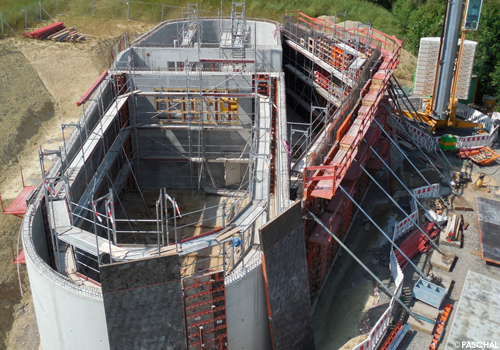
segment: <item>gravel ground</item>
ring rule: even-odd
[[[441,350],[446,348],[445,344],[448,338],[448,333],[451,328],[456,311],[456,307],[462,291],[467,273],[469,270],[495,279],[500,281],[500,266],[488,263],[482,260],[481,256],[470,253],[473,252],[481,253],[481,246],[478,225],[478,219],[476,209],[476,196],[500,200],[497,187],[500,182],[500,178],[499,163],[495,163],[489,166],[482,166],[474,165],[472,177],[473,181],[477,180],[478,173],[486,173],[485,188],[478,189],[469,184],[464,191],[463,196],[473,207],[475,211],[457,211],[456,214],[462,214],[465,222],[469,222],[469,227],[464,231],[462,248],[456,248],[448,246],[443,246],[442,249],[450,252],[456,254],[457,258],[449,273],[441,272],[454,279],[451,288],[443,304],[449,303],[453,305],[451,316],[445,328],[437,349]],[[415,350],[428,349],[432,338],[431,336],[420,332],[413,332],[406,340],[403,344],[402,349]],[[496,152],[500,152],[500,148],[499,144],[495,144],[493,148]],[[419,263],[422,267],[425,256],[420,255]],[[489,194],[486,186],[492,186]],[[407,268],[405,272],[405,276],[410,273]],[[456,157],[449,160],[456,162]],[[431,271],[436,270],[431,267]],[[409,279],[405,277],[405,281]]]

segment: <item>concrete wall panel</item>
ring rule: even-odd
[[[314,333],[312,323],[312,314],[308,281],[308,277],[304,239],[301,202],[298,201],[259,230],[265,262],[265,272],[267,279],[268,300],[272,330],[274,349],[278,350],[299,349],[310,350],[314,349]]]
[[[123,350],[132,349],[152,350],[163,349],[180,350],[186,348],[186,340],[179,261],[178,256],[164,256],[122,263],[118,263],[101,266],[101,279],[109,340],[111,350]]]
[[[263,279],[262,265],[260,265],[242,279],[226,286],[226,312],[228,327],[228,341],[229,349],[260,350],[271,350],[272,346],[266,302],[264,278]]]

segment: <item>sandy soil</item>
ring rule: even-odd
[[[62,133],[60,125],[75,122],[83,110],[75,105],[77,101],[109,65],[109,48],[114,44],[116,36],[120,35],[127,29],[133,32],[143,32],[153,25],[136,22],[130,22],[113,19],[101,20],[82,18],[61,18],[67,25],[77,25],[80,31],[92,34],[92,43],[60,43],[12,38],[0,41],[0,125],[0,192],[6,206],[18,195],[22,188],[19,166],[22,166],[25,185],[37,185],[41,178],[38,154],[40,145],[46,149],[58,149],[62,141]],[[25,350],[39,349],[39,338],[26,269],[25,265],[20,265],[19,273],[24,296],[21,297],[17,268],[13,261],[13,255],[17,255],[17,241],[21,219],[15,217],[0,215],[0,317],[0,349]],[[65,132],[68,137],[72,130],[68,128]]]

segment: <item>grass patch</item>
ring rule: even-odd
[[[403,33],[396,19],[391,12],[384,8],[371,2],[362,0],[337,0],[333,2],[326,0],[291,0],[287,1],[247,0],[246,5],[246,13],[247,17],[271,19],[280,22],[285,10],[300,10],[310,16],[331,15],[341,12],[347,12],[347,20],[359,21],[365,23],[370,22],[373,27],[386,33],[402,38]],[[130,19],[136,21],[144,21],[150,24],[159,22],[162,17],[162,7],[163,6],[163,20],[178,18],[186,11],[188,1],[184,0],[177,1],[171,0],[145,0],[156,5],[130,2]],[[0,0],[0,11],[3,11],[4,18],[16,31],[23,32],[25,25],[24,5],[26,7],[28,27],[34,27],[40,17],[40,9],[38,3],[31,0]],[[94,0],[94,17],[98,19],[127,19],[128,13],[128,7],[125,0]],[[92,17],[92,0],[58,0],[58,13],[70,17]],[[217,17],[220,6],[220,0],[205,0],[198,3],[200,17]],[[42,0],[42,7],[54,18],[56,13],[56,0]],[[226,16],[231,12],[231,2],[227,0],[223,4],[223,11]],[[48,15],[42,10],[42,18],[46,21],[50,20]]]

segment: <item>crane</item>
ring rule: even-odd
[[[466,11],[462,23],[460,27],[464,7],[463,0],[448,0],[445,16],[445,22],[443,28],[443,32],[441,36],[435,77],[432,95],[430,99],[425,100],[427,103],[425,112],[418,112],[419,118],[429,126],[429,131],[433,132],[437,129],[449,127],[454,128],[477,128],[481,129],[482,125],[459,119],[456,114],[458,101],[456,96],[460,67],[465,39],[466,33],[470,31],[477,31],[482,4],[482,0],[467,0],[465,5]],[[405,117],[416,120],[416,116],[409,111],[402,111]],[[460,48],[457,55],[456,47],[461,30],[461,37]]]

